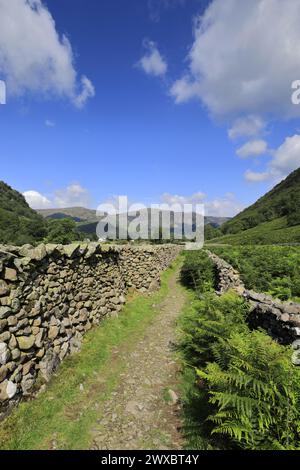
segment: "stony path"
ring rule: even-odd
[[[93,442],[91,449],[109,450],[140,449],[181,449],[183,444],[180,432],[180,405],[177,399],[176,385],[179,377],[179,368],[172,345],[176,340],[176,320],[185,302],[185,296],[183,290],[178,287],[178,270],[169,280],[169,293],[161,305],[157,305],[159,313],[147,331],[145,335],[126,359],[127,366],[122,375],[120,385],[103,405],[102,418],[98,420],[98,425],[93,430]],[[119,352],[125,356],[126,352]]]

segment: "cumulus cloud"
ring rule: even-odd
[[[250,170],[247,170],[245,174],[245,178],[248,182],[255,183],[262,182],[268,180],[270,176],[268,172],[254,172]]]
[[[69,99],[75,106],[82,107],[88,98],[94,96],[94,89],[90,81],[84,75],[80,80],[74,66],[74,56],[70,42],[65,35],[60,36],[56,28],[55,22],[49,11],[41,0],[0,0],[0,74],[6,80],[8,95],[21,95],[27,93],[35,93],[47,97],[51,96]]]
[[[274,172],[277,172],[285,176],[294,170],[300,167],[300,135],[297,134],[293,136],[286,138],[284,142],[274,153],[274,157],[271,163],[271,167]]]
[[[236,197],[233,193],[227,193],[222,197],[216,198],[212,200],[205,201],[205,211],[206,215],[210,216],[225,217],[232,217],[243,210],[244,206]]]
[[[251,172],[249,169],[246,173],[245,176],[248,181],[255,182],[264,181],[268,179],[274,181],[278,181],[286,177],[290,173],[300,167],[300,134],[295,134],[294,136],[288,137],[285,140],[279,147],[271,152],[272,158],[263,172]]]
[[[257,135],[261,133],[265,129],[266,125],[265,121],[259,116],[251,115],[236,119],[231,127],[228,132],[228,136],[232,141],[241,137],[252,137]]]
[[[74,101],[75,105],[79,108],[82,108],[85,104],[88,99],[94,97],[95,95],[95,88],[91,81],[85,76],[84,75],[81,79],[81,90],[77,96],[75,96]]]
[[[300,49],[300,9],[298,0],[285,0],[283,5],[282,0],[253,0],[249,1],[233,0],[212,0],[203,15],[196,20],[194,31],[194,41],[188,55],[188,69],[184,75],[172,85],[171,93],[178,104],[193,98],[199,98],[214,116],[231,118],[242,115],[273,115],[283,117],[300,116],[300,106],[294,106],[291,102],[291,83],[299,77]],[[235,137],[240,132],[233,128],[230,136]]]
[[[34,209],[58,208],[77,207],[89,207],[90,205],[91,198],[88,190],[84,188],[78,183],[73,183],[62,189],[57,190],[51,195],[46,196],[35,190],[25,191],[23,194],[26,200],[30,206]]]
[[[84,188],[78,183],[73,183],[65,188],[55,191],[54,200],[55,207],[62,208],[76,206],[84,207],[88,207],[90,203],[90,195],[88,190]]]
[[[169,193],[164,193],[161,197],[161,199],[162,203],[169,204],[169,205],[178,204],[182,205],[185,204],[202,204],[206,196],[205,193],[199,192],[197,192],[190,196],[187,196],[173,195]]]
[[[175,102],[178,104],[185,102],[196,96],[200,95],[200,86],[198,82],[194,81],[186,74],[182,79],[177,80],[172,86],[170,91],[172,96],[175,98]]]
[[[145,55],[142,57],[138,63],[138,65],[146,74],[156,76],[163,76],[166,74],[168,66],[166,62],[160,53],[155,43],[151,41],[145,41],[144,44],[146,51]]]
[[[50,208],[51,206],[51,202],[48,198],[37,191],[34,190],[24,191],[23,195],[25,199],[31,208],[36,209],[43,209]]]
[[[268,150],[268,145],[266,141],[262,140],[253,140],[246,143],[236,151],[236,154],[241,158],[247,158],[253,156],[259,156],[266,153]]]
[[[222,217],[231,217],[235,215],[243,209],[244,207],[237,199],[233,193],[227,193],[222,197],[215,198],[210,200],[208,199],[206,194],[202,192],[198,192],[190,196],[186,196],[174,195],[168,193],[164,193],[161,197],[162,202],[170,205],[177,204],[194,204],[204,204],[205,210],[205,215],[209,216]]]

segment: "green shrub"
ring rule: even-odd
[[[300,296],[300,247],[284,246],[232,246],[216,247],[218,246],[209,248],[215,253],[238,269],[247,288],[267,293],[282,300],[294,299],[297,301]]]
[[[195,297],[181,322],[181,327],[184,332],[180,346],[189,373],[184,375],[190,383],[185,385],[184,411],[188,424],[185,430],[190,442],[197,445],[199,449],[300,449],[300,369],[292,365],[291,359],[292,353],[291,349],[278,344],[263,331],[250,331],[247,322],[249,307],[246,301],[233,292],[229,292],[220,297],[212,292],[212,271],[208,268],[207,255],[203,252],[188,254],[184,266],[183,278],[189,285],[202,288],[201,299]],[[282,262],[274,259],[273,264],[274,272],[282,273]],[[288,277],[279,287],[283,296],[283,289],[289,289],[290,281]],[[275,290],[277,285],[269,272],[268,283]],[[202,269],[198,264],[204,262]],[[253,271],[253,283],[256,276]]]
[[[248,312],[248,306],[245,301],[233,293],[228,293],[220,298],[211,292],[203,296],[203,299],[194,304],[194,308],[190,314],[184,319],[183,328],[185,332],[181,347],[189,363],[195,366],[204,366],[206,362],[214,360],[215,354],[215,346],[216,342],[223,342],[229,338],[233,330],[244,332],[248,330],[245,320]]]
[[[66,244],[74,242],[79,240],[83,238],[83,234],[78,232],[77,227],[75,222],[71,219],[65,218],[67,219],[50,219],[48,222],[48,231],[46,241],[48,243],[53,243]]]
[[[200,293],[213,289],[215,281],[215,268],[213,263],[208,257],[207,253],[203,251],[192,251],[190,252],[186,252],[184,262],[181,273],[181,281],[185,286],[196,290]]]
[[[211,432],[227,436],[239,446],[245,449],[294,449],[299,448],[300,431],[300,370],[294,367],[291,362],[291,352],[278,344],[264,333],[259,331],[251,332],[235,332],[228,339],[219,342],[214,349],[215,361],[209,363],[204,371],[198,370],[198,375],[206,382],[210,402],[214,408],[208,419],[214,424]]]
[[[21,245],[27,243],[34,244],[42,241],[44,236],[46,235],[46,226],[43,218],[37,215],[30,219],[26,217],[20,216],[17,214],[0,208],[0,243],[5,244]]]
[[[300,211],[298,210],[294,211],[292,211],[287,217],[287,223],[289,227],[300,225]]]
[[[210,240],[218,237],[222,235],[220,228],[216,227],[209,223],[210,224],[206,224],[204,228],[204,236],[205,240]]]

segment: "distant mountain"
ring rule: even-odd
[[[13,244],[34,243],[43,239],[45,235],[45,222],[43,218],[30,208],[22,194],[21,194],[2,181],[0,181],[0,244]]]
[[[38,213],[44,217],[48,219],[52,219],[71,218],[78,224],[78,229],[82,232],[91,235],[96,233],[96,227],[99,221],[96,215],[96,210],[93,210],[80,207],[71,207],[73,208],[53,209],[47,209],[39,210]],[[205,219],[205,224],[209,224],[216,228],[220,227],[220,226],[231,218],[222,217],[206,216]],[[135,215],[129,212],[128,217],[129,224],[135,217]],[[142,216],[146,217],[150,210],[146,209],[147,210],[141,211]]]
[[[0,244],[12,244],[19,245],[27,243],[34,244],[47,240],[53,235],[53,231],[62,230],[60,225],[54,225],[56,220],[66,219],[70,219],[76,223],[76,226],[72,233],[77,233],[79,239],[87,235],[91,239],[96,239],[96,228],[99,222],[99,219],[96,214],[96,210],[88,209],[81,207],[75,207],[59,209],[47,209],[36,211],[30,208],[22,194],[15,190],[5,183],[0,181]],[[230,219],[222,217],[206,216],[205,222],[211,236],[218,232],[218,228]],[[173,220],[171,212],[171,233],[175,236],[182,233],[182,225]],[[158,234],[162,233],[160,224],[156,220],[155,228]],[[140,213],[145,217],[149,217],[150,209],[146,209]],[[129,224],[137,216],[129,212],[128,217]],[[190,225],[189,230],[195,229],[194,223]],[[164,215],[170,216],[169,211],[164,211]],[[61,240],[61,233],[57,239]]]
[[[45,218],[57,219],[66,218],[71,218],[77,222],[94,222],[98,221],[96,214],[96,210],[83,208],[84,207],[70,207],[72,208],[52,209],[45,209],[37,210],[37,212]],[[225,217],[205,216],[205,224],[211,223],[210,224],[216,227],[219,227],[226,222],[230,220],[230,217]],[[130,217],[133,214],[129,214]]]
[[[71,218],[77,222],[86,222],[93,221],[97,220],[96,214],[96,210],[88,209],[81,207],[70,207],[72,208],[52,209],[45,209],[37,210],[37,212],[45,218],[54,219]]]
[[[224,224],[220,230],[225,235],[217,240],[221,243],[236,243],[240,244],[251,243],[300,243],[300,167],[255,203]]]
[[[231,220],[231,218],[229,217],[222,217],[206,216],[205,219],[205,224],[209,224],[216,228],[223,226],[223,224]]]

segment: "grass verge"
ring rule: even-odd
[[[129,301],[122,311],[118,318],[104,320],[101,325],[87,333],[84,339],[81,352],[68,357],[61,365],[44,392],[31,401],[23,401],[10,415],[7,419],[0,424],[0,450],[7,450],[72,449],[88,449],[91,444],[91,431],[96,422],[101,418],[99,411],[100,403],[106,400],[121,381],[120,375],[126,365],[118,353],[131,351],[144,333],[149,325],[159,313],[158,305],[169,292],[168,281],[177,269],[181,261],[179,257],[169,269],[162,274],[161,281],[161,289],[148,297],[140,295]]]

